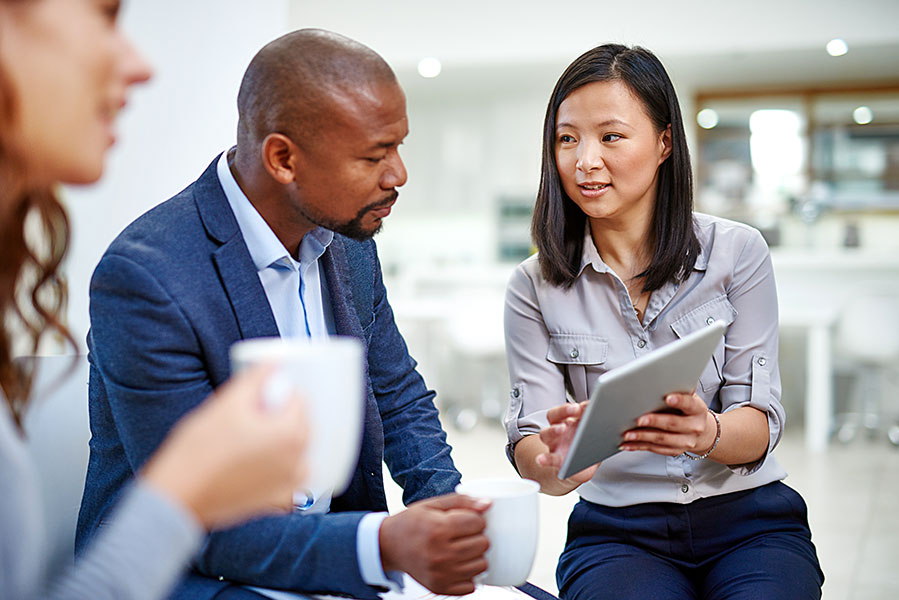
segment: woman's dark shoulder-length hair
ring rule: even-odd
[[[693,188],[691,167],[681,113],[674,88],[663,66],[656,56],[646,49],[615,44],[606,44],[588,51],[575,60],[560,77],[552,93],[547,109],[544,124],[541,179],[532,222],[531,233],[539,252],[539,262],[544,278],[556,286],[570,287],[578,276],[583,249],[586,216],[562,189],[555,158],[557,114],[560,105],[573,91],[589,83],[601,81],[621,81],[641,100],[657,131],[661,132],[671,124],[672,153],[659,167],[651,235],[654,249],[650,265],[641,275],[645,277],[644,291],[654,291],[667,282],[688,276],[695,263],[700,248],[692,223]]]

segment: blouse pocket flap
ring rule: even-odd
[[[608,350],[608,338],[586,334],[574,334],[550,333],[549,345],[546,357],[548,361],[559,364],[574,364],[583,365],[600,364],[605,362]]]
[[[682,338],[692,332],[712,324],[719,319],[729,326],[734,320],[737,314],[736,310],[729,301],[726,295],[722,295],[699,306],[671,323],[671,327],[678,338]]]

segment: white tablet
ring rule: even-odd
[[[560,479],[566,478],[618,452],[623,433],[636,427],[636,419],[643,414],[668,409],[663,398],[669,393],[692,392],[726,329],[724,321],[716,321],[710,325],[662,347],[627,364],[602,374],[598,379],[574,437],[570,450],[558,474]]]

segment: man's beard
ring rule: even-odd
[[[364,228],[362,224],[364,217],[370,212],[387,206],[396,201],[399,192],[395,191],[386,197],[361,208],[353,219],[346,221],[336,221],[320,215],[312,215],[301,208],[303,216],[309,221],[319,226],[358,241],[366,241],[378,233],[383,228],[383,220],[374,228],[369,230]]]

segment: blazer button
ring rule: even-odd
[[[517,399],[520,395],[520,390],[517,388],[513,388],[510,394],[512,398],[516,398]]]
[[[579,352],[577,348],[573,348],[569,354],[572,359],[576,359],[579,355]]]
[[[219,577],[218,575],[218,581],[224,581],[224,577],[220,575]]]
[[[767,362],[766,358],[762,357],[758,358],[757,362],[759,365],[760,366],[764,366],[768,363]]]
[[[637,342],[637,346],[642,349],[643,348],[646,346],[646,341],[641,339]]]
[[[707,325],[712,325],[715,321],[715,319],[713,317],[709,316],[706,321]]]

